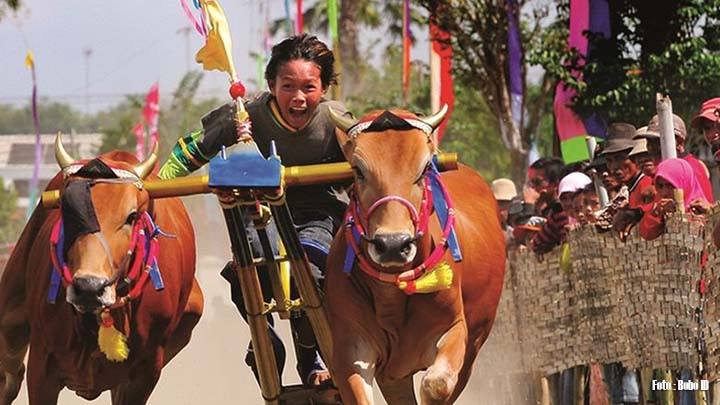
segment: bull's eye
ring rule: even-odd
[[[352,168],[353,172],[357,181],[364,181],[365,179],[365,177],[362,171],[359,167],[355,166],[353,167]]]
[[[135,211],[134,211],[130,213],[126,219],[125,224],[126,225],[130,225],[132,226],[137,220],[139,216],[137,212]]]
[[[428,162],[424,168],[420,176],[416,179],[414,183],[421,186],[425,183],[424,182],[425,177],[429,170],[430,170],[431,166],[430,162]]]

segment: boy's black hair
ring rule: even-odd
[[[287,62],[298,59],[303,59],[314,63],[320,68],[320,76],[323,87],[326,88],[333,84],[337,84],[337,75],[334,69],[334,55],[327,45],[313,36],[305,34],[289,37],[272,47],[271,56],[265,71],[265,78],[268,83],[275,80],[279,70],[282,65]]]

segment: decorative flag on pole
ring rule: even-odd
[[[410,76],[410,53],[411,45],[410,22],[410,9],[409,0],[404,0],[403,9],[403,24],[402,28],[403,36],[403,60],[402,83],[403,98],[406,105],[408,103]]]
[[[598,137],[605,137],[606,123],[598,116],[594,114],[584,119],[575,114],[569,106],[575,94],[574,90],[566,87],[563,82],[557,84],[554,102],[555,125],[559,138],[563,158],[566,163],[570,163],[589,159],[585,138],[586,134]],[[601,34],[608,39],[610,35],[610,24],[608,0],[570,0],[570,17],[569,48],[575,48],[582,55],[588,57],[593,49],[589,49],[588,39],[584,32],[588,31]],[[574,72],[574,77],[580,77],[580,72]]]
[[[239,80],[232,59],[232,47],[230,31],[224,12],[222,8],[217,0],[200,0],[201,7],[203,10],[206,22],[209,24],[205,46],[199,50],[196,56],[196,61],[202,64],[205,70],[219,70],[228,73],[231,84],[230,89],[230,95],[235,101],[237,109],[237,113],[236,118],[238,122],[243,122],[249,118],[242,101],[245,92],[245,88]]]
[[[329,37],[334,51],[335,61],[335,68],[336,72],[340,73],[342,69],[342,64],[341,55],[339,51],[340,44],[338,34],[338,13],[337,0],[327,0],[328,25],[329,33]],[[340,85],[336,85],[332,87],[332,98],[337,100],[341,99],[342,91],[341,93]]]
[[[523,53],[519,29],[519,6],[516,0],[507,0],[507,7],[508,29],[508,74],[511,103],[511,114],[513,123],[518,131],[522,131],[523,125],[523,97],[524,91],[523,68]]]
[[[31,70],[32,80],[32,85],[31,108],[33,121],[35,132],[35,151],[34,155],[35,160],[33,170],[33,175],[30,182],[29,189],[29,198],[28,207],[26,213],[26,219],[29,219],[36,204],[38,193],[40,163],[42,163],[42,146],[40,140],[40,127],[37,106],[37,84],[34,57],[33,53],[28,50],[25,59],[25,65]]]
[[[143,161],[145,156],[145,126],[142,121],[138,121],[140,122],[136,123],[132,130],[136,140],[136,151],[135,153],[136,157],[139,161]]]
[[[431,87],[431,107],[433,112],[438,111],[444,103],[448,106],[448,112],[446,118],[437,130],[437,143],[439,144],[444,134],[445,128],[454,108],[454,94],[452,72],[452,47],[450,43],[450,34],[446,31],[442,30],[436,23],[434,14],[430,19],[430,36],[431,40],[430,55]]]
[[[303,33],[304,29],[303,5],[302,0],[296,0],[296,34],[299,35]]]
[[[290,13],[290,9],[289,0],[284,0],[285,13],[286,17],[286,31],[288,36],[294,35],[293,34],[293,25]]]
[[[338,17],[337,0],[327,0],[328,24],[330,41],[334,44],[336,39],[338,38]]]
[[[147,125],[150,138],[150,146],[152,147],[159,142],[158,126],[159,116],[159,83],[155,82],[146,96],[145,105],[143,109],[143,117],[146,125]]]

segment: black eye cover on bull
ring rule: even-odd
[[[64,239],[63,254],[67,257],[67,252],[77,238],[85,234],[99,232],[100,228],[91,197],[90,189],[95,183],[94,179],[118,178],[111,168],[99,159],[93,159],[77,171],[74,175],[82,178],[70,180],[63,191],[61,197],[61,212],[64,230]]]

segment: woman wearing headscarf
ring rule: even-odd
[[[652,209],[645,213],[639,225],[639,232],[642,237],[647,240],[655,239],[664,232],[666,219],[670,213],[676,211],[676,203],[674,197],[674,191],[678,189],[683,191],[683,203],[685,210],[697,214],[701,214],[707,211],[709,204],[706,199],[701,186],[695,175],[693,168],[684,160],[675,158],[663,161],[658,166],[654,182],[657,194]]]

